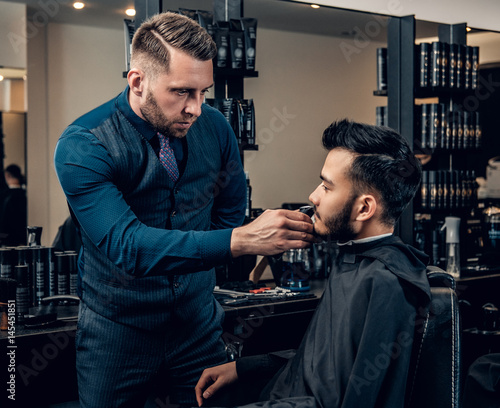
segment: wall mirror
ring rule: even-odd
[[[318,175],[325,156],[320,140],[322,131],[335,119],[347,117],[374,124],[376,107],[387,103],[385,99],[373,95],[376,85],[376,49],[387,45],[386,25],[389,17],[330,7],[311,8],[309,4],[280,0],[244,0],[244,15],[258,19],[256,63],[259,77],[245,79],[245,97],[255,99],[258,152],[245,152],[245,167],[249,172],[253,190],[253,205],[259,208],[277,208],[284,202],[307,202],[309,194],[319,182]],[[114,38],[115,43],[122,45],[122,58],[116,76],[120,78],[125,66],[123,20],[125,7],[133,5],[133,1],[110,0],[105,2],[90,2],[86,11],[79,14],[61,4],[57,13],[49,20],[48,27],[51,36],[51,23],[63,25],[82,25],[109,29],[109,36]],[[54,82],[51,86],[51,96],[45,100],[49,103],[57,102],[53,112],[49,112],[49,142],[51,149],[62,127],[59,117],[64,117],[65,126],[76,117],[74,100],[68,94],[68,86],[54,93],[58,83]],[[49,217],[41,209],[38,223],[48,228],[48,235],[54,235],[62,221],[66,207],[63,197],[49,186],[51,200],[44,201],[51,207]],[[85,64],[61,59],[56,61],[50,60],[46,63],[52,72],[75,73],[81,79],[72,86],[77,87],[86,77]],[[163,2],[165,8],[174,10],[180,8],[210,10],[214,7],[211,0],[171,0]],[[417,21],[417,37],[431,37],[437,35],[437,23]],[[104,87],[100,95],[95,94],[96,101],[88,104],[95,106],[116,93]],[[38,1],[24,0],[28,7],[28,16],[37,14]],[[86,53],[95,52],[100,56],[98,44],[87,45]],[[44,168],[51,169],[50,157],[48,153]],[[64,98],[71,100],[72,104],[63,105]],[[47,194],[41,187],[36,194]],[[59,79],[58,75],[49,72],[49,76]],[[59,56],[54,47],[51,56]],[[40,203],[45,202],[38,197],[33,197]],[[52,69],[57,62],[61,68]],[[40,82],[30,85],[40,87]],[[38,106],[29,106],[30,111]],[[58,181],[52,176],[55,186]]]
[[[27,78],[25,69],[7,68],[4,67],[0,69],[0,133],[2,136],[4,151],[3,162],[5,167],[11,164],[17,164],[21,169],[24,176],[26,173],[26,88]]]

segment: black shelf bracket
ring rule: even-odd
[[[414,50],[415,28],[415,17],[411,16],[393,17],[389,20],[388,29],[388,83],[387,87],[388,105],[388,126],[400,133],[413,147],[414,141],[414,85],[415,55]],[[413,207],[413,201],[408,206],[401,216],[395,232],[405,243],[413,244],[413,226],[414,222]]]
[[[467,23],[461,23],[457,24],[447,25],[443,24],[438,26],[438,36],[440,42],[444,42],[450,44],[467,45]]]
[[[134,5],[136,12],[134,19],[135,27],[136,31],[142,23],[150,17],[163,11],[163,0],[135,0]]]

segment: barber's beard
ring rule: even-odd
[[[172,126],[177,122],[194,122],[197,118],[192,117],[188,119],[181,117],[175,118],[171,120],[163,113],[151,91],[147,90],[146,103],[142,106],[140,108],[141,113],[148,123],[149,123],[153,126],[155,130],[166,136],[181,138],[187,135],[188,130],[182,130],[176,129]]]
[[[327,239],[327,238],[334,241],[346,242],[355,239],[356,235],[351,220],[352,210],[356,197],[352,196],[339,213],[335,214],[323,221],[327,231],[326,234],[321,234],[322,238]]]

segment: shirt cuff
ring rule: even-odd
[[[202,258],[204,262],[216,263],[222,260],[230,260],[231,256],[230,245],[231,241],[232,229],[225,229],[221,230],[215,230],[209,231],[205,234],[200,246]]]

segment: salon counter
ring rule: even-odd
[[[2,358],[0,358],[2,391],[2,406],[37,407],[43,407],[49,404],[78,400],[75,364],[75,344],[76,322],[58,321],[49,327],[31,328],[25,328],[20,325],[16,327],[16,333],[0,332],[0,341]],[[15,404],[7,398],[11,393],[12,389],[15,396]],[[12,367],[16,366],[15,377],[11,377],[13,373]]]
[[[71,320],[68,316],[76,316],[77,306],[58,306],[66,320],[58,320],[49,326],[32,328],[17,325],[15,333],[0,332],[0,343],[2,356],[0,360],[1,368],[0,382],[7,385],[10,378],[9,364],[16,367],[14,384],[16,403],[8,406],[38,407],[70,401],[78,400],[75,364],[75,349],[76,319]],[[282,301],[264,302],[255,305],[237,306],[223,306],[226,315],[223,327],[223,337],[226,342],[240,348],[242,355],[250,355],[297,347],[321,296],[326,280],[312,281],[310,293],[312,297]],[[3,388],[1,400],[9,402],[7,391]]]
[[[72,306],[60,306],[69,320],[59,320],[48,327],[28,328],[18,325],[13,337],[4,331],[0,332],[1,360],[2,373],[0,377],[2,384],[8,384],[10,373],[8,369],[12,362],[17,367],[15,380],[16,400],[16,406],[41,406],[77,400],[77,389],[75,363],[75,349],[76,319],[71,320],[70,315],[76,316],[77,306]],[[310,297],[283,301],[263,301],[256,304],[232,306],[223,306],[226,315],[223,327],[223,337],[226,343],[232,345],[235,352],[241,355],[252,355],[298,347],[298,346],[324,290],[326,280],[313,280],[311,284]],[[457,293],[461,308],[462,328],[462,357],[464,373],[474,359],[489,352],[500,352],[500,335],[482,335],[474,329],[482,306],[486,303],[493,303],[500,308],[500,267],[498,273],[469,275],[457,280]],[[8,394],[1,397],[5,401]]]
[[[241,355],[255,355],[273,351],[297,348],[321,297],[327,280],[312,280],[311,289],[307,292],[311,297],[281,301],[265,302],[253,305],[233,307],[224,306],[226,318],[223,327],[224,331],[223,336],[225,343],[238,344],[241,349]],[[272,282],[269,287],[275,287]]]

